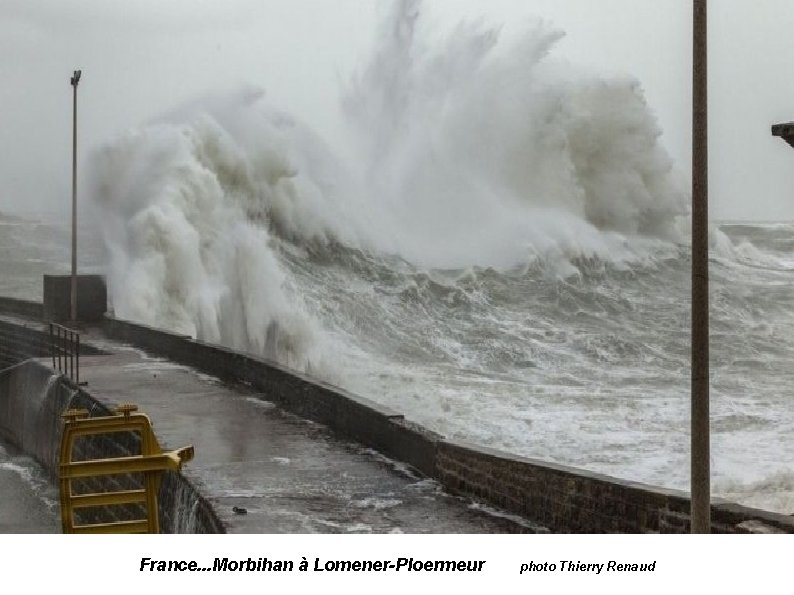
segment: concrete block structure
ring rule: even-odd
[[[86,322],[98,322],[102,320],[107,308],[107,292],[104,278],[100,275],[77,275],[77,316],[79,321]],[[45,320],[60,322],[68,321],[70,317],[71,275],[44,275],[43,284],[43,316]]]

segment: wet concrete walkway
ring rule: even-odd
[[[111,354],[81,358],[81,379],[88,382],[86,389],[96,398],[111,406],[134,401],[152,420],[160,442],[170,449],[193,444],[197,455],[186,467],[186,475],[194,481],[232,533],[343,533],[356,532],[393,533],[485,533],[533,531],[533,526],[519,519],[497,515],[463,499],[444,494],[435,481],[414,475],[408,468],[336,436],[325,427],[288,414],[244,387],[230,386],[185,366],[177,365],[93,334],[91,342]],[[235,513],[234,508],[246,510],[246,514]]]

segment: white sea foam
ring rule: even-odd
[[[348,138],[325,143],[295,117],[271,106],[261,90],[247,88],[222,96],[200,98],[108,143],[93,157],[92,196],[102,209],[112,303],[117,315],[271,357],[383,403],[444,434],[628,478],[680,488],[687,487],[688,294],[687,199],[661,141],[657,123],[637,80],[585,74],[553,58],[561,33],[539,22],[512,40],[503,40],[498,27],[465,23],[445,34],[424,22],[418,0],[394,2],[369,62],[354,74],[339,98]],[[785,282],[791,252],[757,249],[750,240],[735,242],[715,227],[710,234],[714,269],[713,310],[715,419],[720,423],[716,441],[732,461],[720,474],[746,489],[765,489],[764,476],[784,472],[791,447],[779,442],[765,451],[763,478],[754,477],[745,444],[757,436],[749,419],[764,419],[766,439],[773,435],[775,412],[787,412],[784,384],[774,384],[774,374],[785,374],[794,349],[786,337],[794,330],[787,294],[776,288]]]

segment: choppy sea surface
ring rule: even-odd
[[[566,279],[550,278],[542,269],[527,267],[501,272],[488,268],[459,271],[416,271],[348,250],[331,259],[326,255],[284,253],[281,261],[308,307],[335,343],[335,355],[325,357],[316,373],[358,393],[381,402],[442,433],[516,453],[662,486],[689,489],[689,257],[683,247],[646,267],[623,269],[596,263],[581,263],[581,274]],[[711,410],[713,494],[770,510],[794,513],[794,403],[792,399],[794,348],[794,224],[730,224],[717,227],[735,247],[729,257],[711,257]],[[1,217],[0,226],[0,295],[40,300],[42,273],[68,271],[69,232],[67,224]],[[95,240],[80,268],[102,272],[102,249]]]
[[[469,22],[441,34],[424,20],[422,1],[404,0],[386,11],[373,53],[340,91],[340,138],[322,139],[297,115],[270,104],[262,89],[248,88],[183,104],[95,149],[81,178],[81,212],[92,216],[80,230],[81,269],[105,273],[113,310],[120,316],[266,356],[384,404],[445,435],[528,456],[667,487],[689,489],[690,273],[687,191],[637,79],[583,72],[554,57],[561,33],[539,23],[505,41],[498,26]],[[794,407],[791,363],[794,359],[794,223],[723,223],[710,229],[712,486],[714,494],[770,510],[794,513]],[[69,226],[50,217],[0,218],[0,295],[40,299],[42,272],[68,272]]]

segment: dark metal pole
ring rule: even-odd
[[[81,74],[81,70],[76,70],[73,74],[71,81],[73,88],[73,149],[72,172],[72,240],[71,263],[71,288],[70,311],[70,321],[77,321],[77,225],[76,176],[77,144],[77,89]]]
[[[75,361],[74,338],[74,334],[71,330],[67,335],[67,346],[69,355],[70,369],[69,376],[72,381],[74,381],[75,375]]]
[[[53,324],[51,321],[49,324],[50,350],[54,370],[56,367],[56,348],[55,350],[56,341],[54,331]]]
[[[707,90],[707,0],[693,0],[693,100],[692,143],[692,297],[691,380],[691,533],[710,533],[710,449],[709,426],[709,310],[708,249],[708,145]]]

